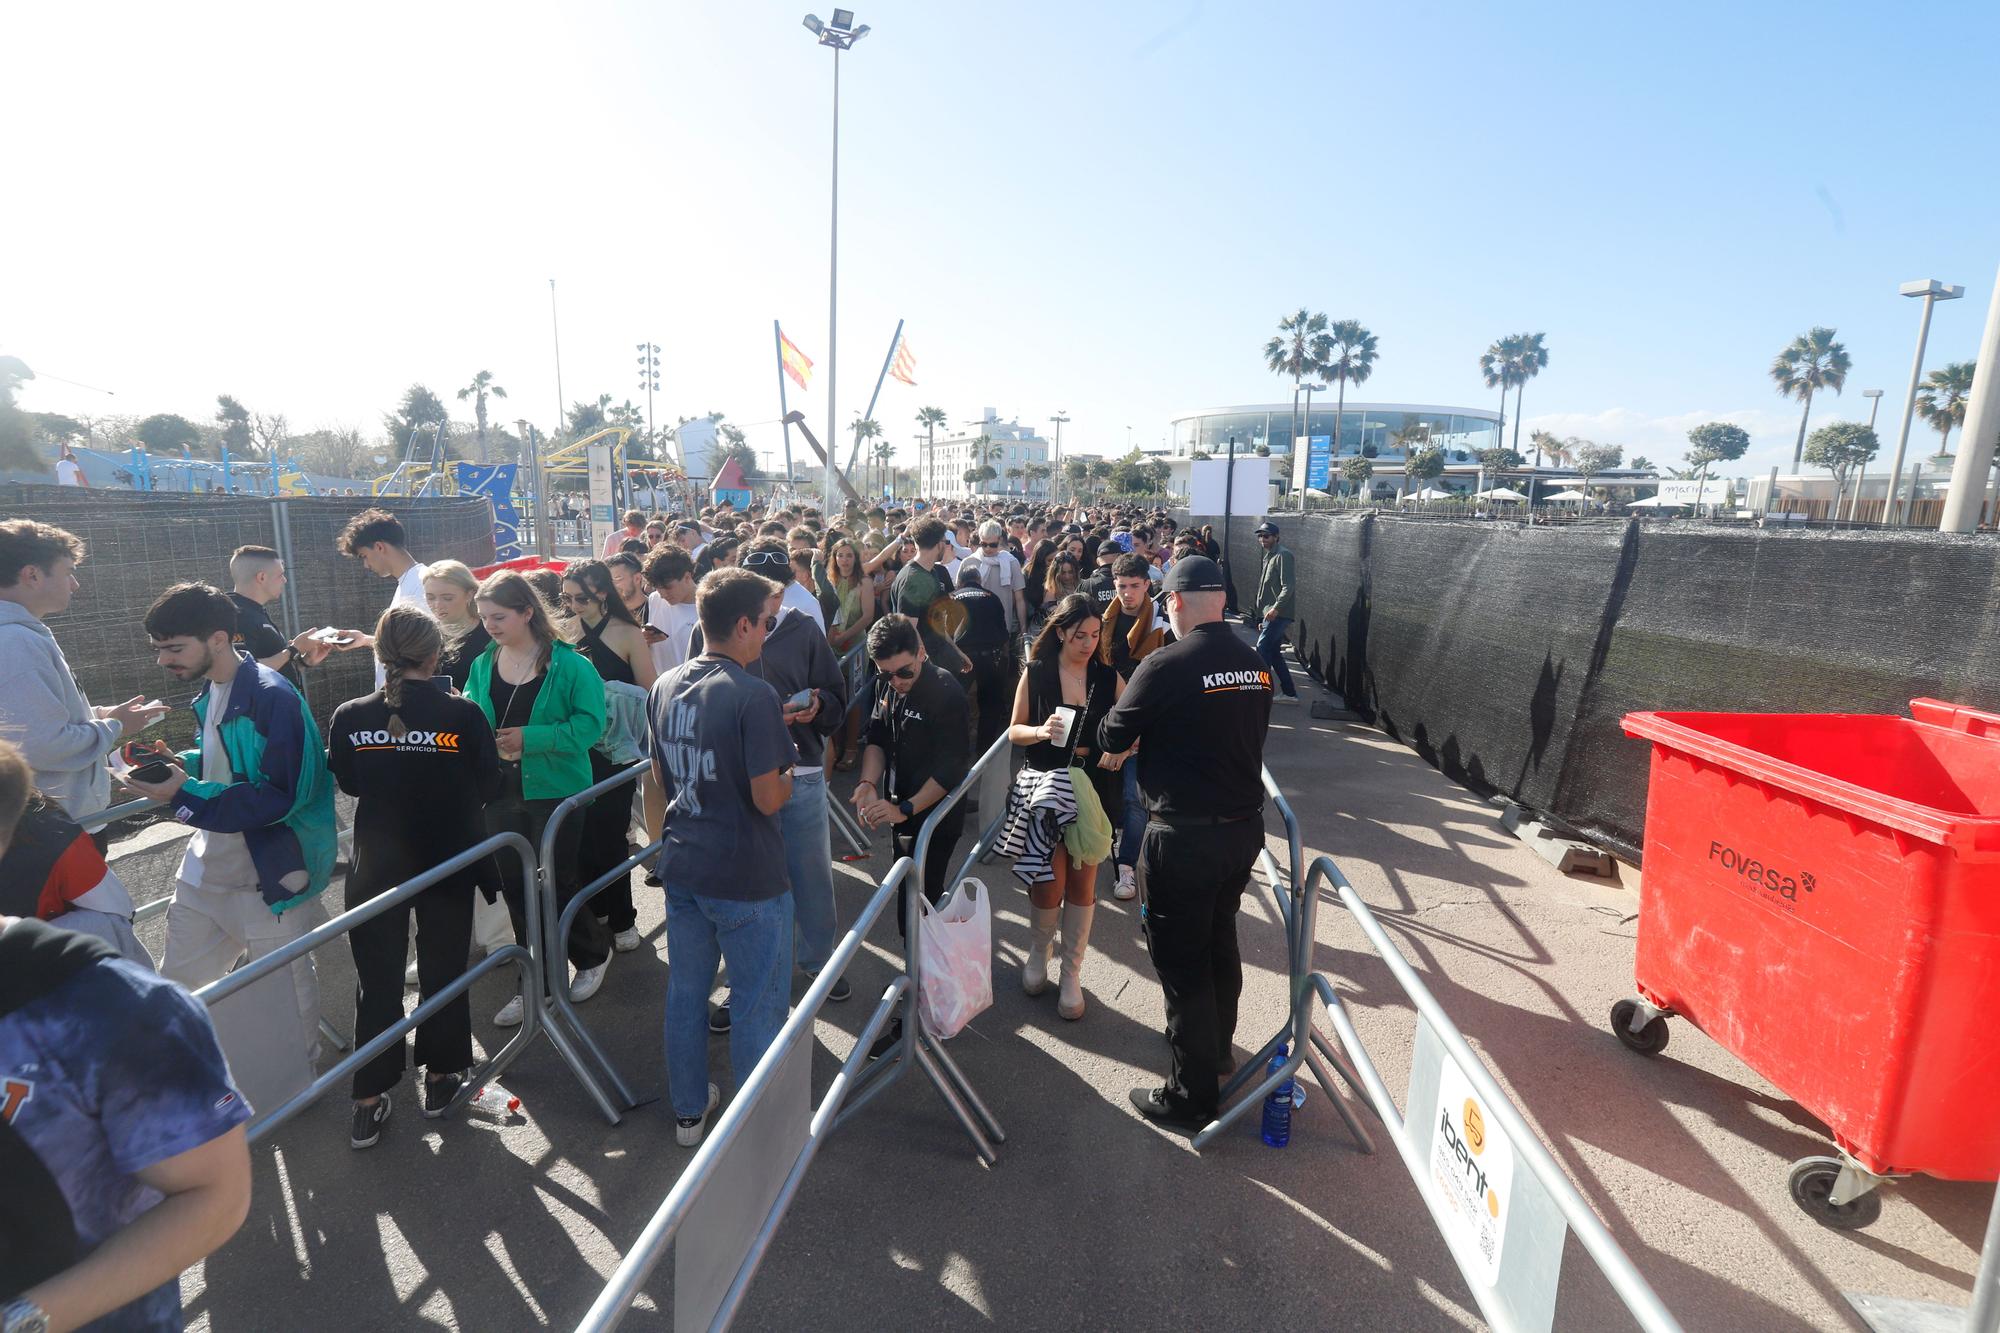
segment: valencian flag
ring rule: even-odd
[[[783,370],[802,390],[807,388],[813,363],[788,337],[780,332],[780,353]]]
[[[901,339],[898,344],[889,373],[894,378],[905,384],[914,387],[916,383],[913,378],[914,368],[914,354],[906,339]]]

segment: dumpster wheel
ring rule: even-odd
[[[1640,1012],[1640,1001],[1628,998],[1614,1003],[1611,1012],[1611,1028],[1622,1044],[1632,1051],[1650,1057],[1658,1054],[1668,1046],[1670,1033],[1666,1017],[1657,1013],[1634,1031],[1633,1020]]]
[[[1879,1218],[1882,1204],[1879,1194],[1871,1190],[1843,1204],[1832,1203],[1831,1197],[1844,1165],[1841,1158],[1820,1156],[1805,1158],[1793,1163],[1788,1174],[1788,1187],[1793,1201],[1816,1222],[1835,1230],[1859,1230],[1867,1227]]]

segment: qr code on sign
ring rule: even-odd
[[[1495,1234],[1491,1229],[1481,1228],[1479,1238],[1479,1244],[1482,1256],[1486,1261],[1491,1262],[1493,1258],[1495,1249]]]

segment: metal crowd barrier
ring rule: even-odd
[[[1295,997],[1303,982],[1320,1000],[1343,1045],[1352,1053],[1367,1103],[1382,1122],[1487,1322],[1502,1333],[1551,1328],[1567,1225],[1640,1327],[1652,1333],[1678,1333],[1681,1327],[1574,1186],[1334,862],[1322,855],[1314,860],[1293,905],[1300,921],[1292,973]],[[1418,1023],[1405,1116],[1370,1057],[1336,989],[1327,978],[1297,964],[1311,943],[1312,906],[1322,885],[1330,885],[1417,1011]],[[1276,1083],[1268,1079],[1245,1104],[1258,1104]]]
[[[530,940],[525,947],[517,943],[495,950],[391,1027],[339,1061],[275,1109],[260,1113],[249,1123],[248,1138],[254,1143],[297,1113],[338,1082],[403,1039],[452,1000],[467,992],[475,980],[503,965],[514,964],[520,970],[525,1012],[522,1026],[502,1048],[474,1070],[449,1109],[454,1109],[513,1063],[541,1029],[541,978],[536,962],[542,936],[535,915],[528,914]],[[497,834],[392,889],[346,911],[292,941],[195,992],[195,997],[211,1008],[242,989],[290,966],[293,962],[451,876],[497,854],[512,854],[521,858],[525,883],[534,884],[534,851],[518,833]],[[396,985],[401,986],[400,962]]]
[[[901,1036],[893,1047],[856,1077],[851,1102],[834,1122],[843,1123],[895,1081],[913,1060],[928,1076],[973,1143],[978,1154],[990,1165],[998,1161],[995,1145],[1005,1140],[1004,1130],[940,1041],[925,1031],[918,1011],[922,966],[919,925],[924,889],[922,867],[938,825],[970,790],[990,763],[1011,761],[1012,743],[1004,733],[971,767],[957,785],[929,810],[913,844],[908,877],[912,887],[905,910],[905,976]],[[959,861],[949,883],[956,884],[998,837],[1002,819],[995,815]]]
[[[834,770],[829,766],[827,772],[829,787],[828,811],[832,830],[850,847],[857,858],[865,858],[872,853],[872,841],[868,834],[832,794],[830,785]],[[866,711],[872,704],[872,699],[864,700],[862,690],[868,678],[864,643],[858,643],[840,657],[840,665],[846,680],[849,713],[858,708]],[[845,730],[846,720],[844,716],[841,731]]]
[[[580,1333],[604,1333],[617,1328],[670,1245],[675,1243],[674,1326],[726,1328],[736,1313],[819,1148],[845,1117],[842,1111],[859,1085],[869,1048],[915,984],[908,972],[891,980],[817,1107],[810,1105],[810,1073],[814,1026],[833,985],[863,948],[866,935],[916,869],[906,857],[894,865],[744,1083],[710,1127],[704,1141],[577,1327]]]
[[[649,773],[650,761],[640,761],[561,802],[545,825],[540,846],[539,878],[529,881],[537,886],[537,915],[541,918],[541,935],[550,945],[537,953],[544,966],[541,993],[544,1029],[609,1123],[619,1125],[623,1112],[642,1104],[602,1047],[586,1027],[569,997],[567,944],[577,916],[596,895],[661,853],[665,834],[585,886],[557,914],[556,838],[564,821],[602,796]],[[615,1104],[598,1080],[584,1068],[586,1056],[620,1100]]]

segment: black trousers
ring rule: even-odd
[[[985,752],[1005,729],[1011,716],[1015,678],[1008,670],[1010,658],[1003,647],[969,655],[974,667],[972,695],[977,710],[975,757]]]
[[[954,853],[964,827],[966,815],[965,807],[962,802],[952,810],[939,825],[927,850],[922,867],[925,898],[934,906],[953,885],[948,881],[954,866]],[[892,857],[913,856],[916,837],[929,811],[922,811],[903,823],[892,828]],[[899,931],[906,939],[910,880],[906,877],[901,884],[897,920]]]
[[[416,916],[416,949],[420,996],[428,1000],[465,972],[471,942],[474,887],[470,876],[459,876],[436,885],[354,928],[348,935],[357,976],[354,1044],[357,1049],[404,1018],[404,963],[411,913]],[[473,1063],[469,994],[460,994],[415,1032],[415,1062],[436,1074],[469,1069]],[[357,1099],[377,1096],[393,1088],[402,1078],[409,1044],[405,1039],[354,1071],[351,1094]],[[351,883],[346,906],[357,907],[394,885],[356,892]]]
[[[597,880],[629,855],[627,832],[631,822],[636,783],[629,783],[595,798],[583,816],[582,866],[578,883],[584,886]],[[637,923],[629,872],[592,898],[587,909],[613,933],[631,929]],[[593,749],[590,754],[593,785],[614,776],[624,765],[615,764]]]
[[[488,835],[514,831],[526,838],[539,854],[543,832],[560,801],[555,799],[524,799],[515,783],[509,783],[509,789],[484,808]],[[554,848],[557,915],[574,898],[582,882],[579,876],[585,812],[577,810],[564,819]],[[609,958],[610,941],[607,927],[588,910],[580,911],[569,937],[568,960],[579,969],[595,967]],[[497,856],[502,890],[518,941],[527,944],[525,888],[518,859],[510,855]]]
[[[1263,838],[1261,815],[1226,824],[1172,826],[1153,819],[1146,826],[1140,850],[1139,880],[1145,894],[1142,919],[1153,965],[1163,987],[1172,1064],[1165,1087],[1166,1101],[1178,1113],[1212,1119],[1219,1105],[1220,1062],[1231,1050],[1243,980],[1235,917]]]

